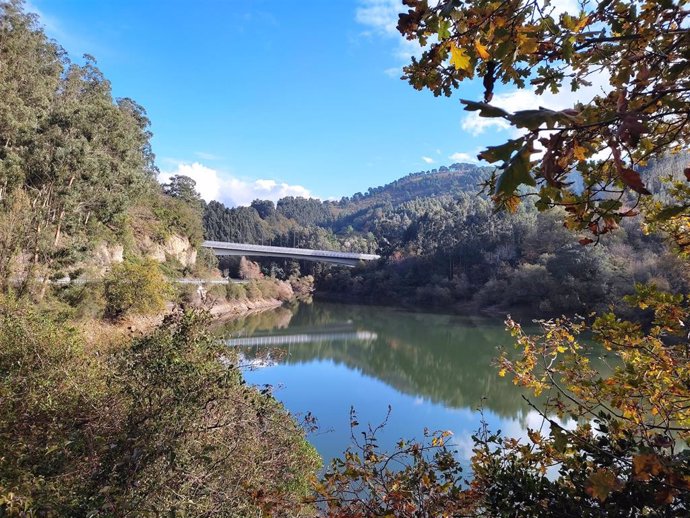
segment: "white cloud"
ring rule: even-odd
[[[434,163],[434,160],[431,158],[426,156],[422,156],[421,158],[425,163],[430,164]]]
[[[456,162],[473,163],[478,163],[476,156],[463,152],[456,152],[449,156],[449,160],[450,159]]]
[[[548,91],[541,95],[537,95],[534,88],[519,89],[495,95],[491,104],[510,112],[532,109],[543,107],[554,110],[561,110],[573,107],[576,102],[589,103],[595,96],[604,94],[610,91],[609,75],[604,72],[595,77],[591,76],[587,79],[592,83],[591,86],[583,87],[575,92],[571,91],[567,82],[562,90],[555,94]],[[490,129],[501,131],[511,127],[508,122],[500,118],[488,118],[480,117],[477,112],[470,112],[461,122],[462,129],[476,136]]]
[[[422,49],[417,41],[404,39],[397,29],[398,15],[408,9],[400,0],[359,0],[355,13],[356,21],[370,29],[363,34],[369,36],[374,35],[395,40],[396,45],[392,53],[396,60],[401,62],[400,66],[385,68],[384,73],[390,77],[398,79],[402,74],[402,64],[409,63],[412,56],[420,56]]]
[[[360,0],[359,4],[354,15],[357,22],[370,27],[376,32],[390,36],[398,34],[396,29],[398,18],[398,14],[403,11],[404,7],[399,0]]]
[[[203,165],[197,162],[191,163],[178,163],[176,170],[160,172],[159,179],[160,183],[166,183],[173,175],[183,175],[192,178],[196,183],[196,187],[202,198],[207,201],[216,200],[221,202],[228,206],[248,205],[255,199],[269,199],[275,201],[286,196],[293,196],[310,197],[312,193],[306,188],[299,185],[293,185],[271,179],[244,180],[227,174],[223,174],[216,170]]]
[[[568,13],[571,15],[577,15],[580,11],[580,0],[550,0],[550,5],[548,9],[545,9],[545,13],[549,13],[556,19],[560,14],[564,13]]]

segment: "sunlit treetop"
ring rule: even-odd
[[[405,67],[405,78],[417,89],[429,88],[436,95],[450,96],[465,79],[483,78],[484,100],[461,100],[467,111],[477,111],[480,116],[503,119],[520,133],[503,144],[485,149],[478,157],[498,166],[498,173],[486,184],[498,207],[514,209],[523,196],[536,196],[539,210],[562,205],[567,212],[566,225],[572,229],[589,231],[595,238],[617,227],[621,218],[637,214],[636,207],[642,198],[651,198],[642,173],[649,159],[687,150],[690,139],[690,26],[686,0],[606,0],[599,2],[584,0],[565,13],[560,2],[545,0],[442,0],[436,3],[418,0],[403,0],[410,10],[400,15],[398,29],[407,39],[419,41],[425,52]],[[557,111],[539,107],[512,113],[491,105],[495,85],[500,83],[535,89],[535,93],[576,91],[593,83],[607,77],[610,84],[586,104],[575,102],[571,108]],[[650,204],[646,215],[654,221],[669,221],[687,232],[690,222],[690,168],[676,178],[676,200],[671,204]],[[572,173],[577,170],[584,186],[574,187]]]

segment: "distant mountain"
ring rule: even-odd
[[[422,197],[434,197],[444,195],[454,195],[474,189],[478,191],[478,186],[488,175],[493,167],[479,167],[473,164],[455,163],[449,167],[443,166],[437,169],[412,173],[381,187],[370,188],[366,194],[357,193],[349,198],[344,198],[338,203],[345,206],[355,205],[361,208],[383,203],[399,204]]]
[[[383,186],[369,188],[366,193],[359,192],[349,197],[344,197],[339,201],[328,201],[322,202],[312,199],[290,197],[279,200],[276,207],[278,213],[304,226],[315,225],[328,228],[338,232],[351,225],[356,230],[363,230],[362,222],[369,220],[374,216],[376,209],[389,210],[394,209],[408,202],[425,198],[456,196],[462,193],[474,193],[479,191],[481,182],[487,178],[493,168],[489,167],[479,167],[473,164],[455,163],[448,167],[442,166],[438,169],[412,173]]]
[[[374,235],[403,234],[416,214],[425,212],[428,205],[479,192],[481,182],[488,177],[493,168],[457,163],[448,167],[412,173],[383,186],[369,188],[364,194],[360,192],[337,201],[323,201],[311,198],[287,197],[280,199],[276,204],[268,200],[255,200],[250,207],[227,208],[214,200],[205,206],[204,217],[205,235],[209,239],[264,244],[284,245],[291,244],[309,247],[363,251],[376,251],[379,245]],[[352,238],[354,234],[360,235],[360,240]]]

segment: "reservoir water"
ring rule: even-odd
[[[319,429],[309,437],[326,462],[342,453],[351,442],[350,409],[354,406],[360,426],[380,424],[391,410],[387,423],[379,435],[381,447],[392,447],[400,439],[422,438],[425,430],[452,430],[454,444],[463,458],[469,458],[472,445],[471,436],[480,426],[480,405],[490,428],[514,437],[524,436],[526,427],[539,428],[541,419],[522,398],[524,392],[514,385],[509,377],[501,378],[492,364],[499,345],[512,349],[512,342],[501,320],[407,311],[382,307],[314,302],[253,314],[225,324],[221,331],[229,346],[238,347],[247,365],[245,376],[249,384],[271,385],[274,395],[297,417],[310,412],[317,418]]]

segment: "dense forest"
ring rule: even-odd
[[[648,282],[677,293],[687,289],[690,281],[687,270],[661,236],[644,233],[638,217],[622,221],[619,228],[603,237],[596,245],[583,246],[563,224],[563,209],[540,212],[532,205],[522,205],[515,214],[496,213],[491,198],[481,193],[481,184],[493,170],[464,163],[411,174],[392,183],[336,202],[290,197],[278,201],[256,200],[248,207],[226,208],[214,200],[204,208],[205,233],[208,239],[286,246],[377,253],[383,255],[380,262],[351,270],[302,264],[302,270],[315,274],[317,294],[386,304],[421,305],[447,308],[507,310],[538,314],[553,314],[583,312],[601,308],[627,294],[636,282]],[[649,165],[646,175],[649,187],[663,199],[667,177],[678,176],[684,156],[677,156]],[[295,271],[295,265],[260,260],[267,272]]]

